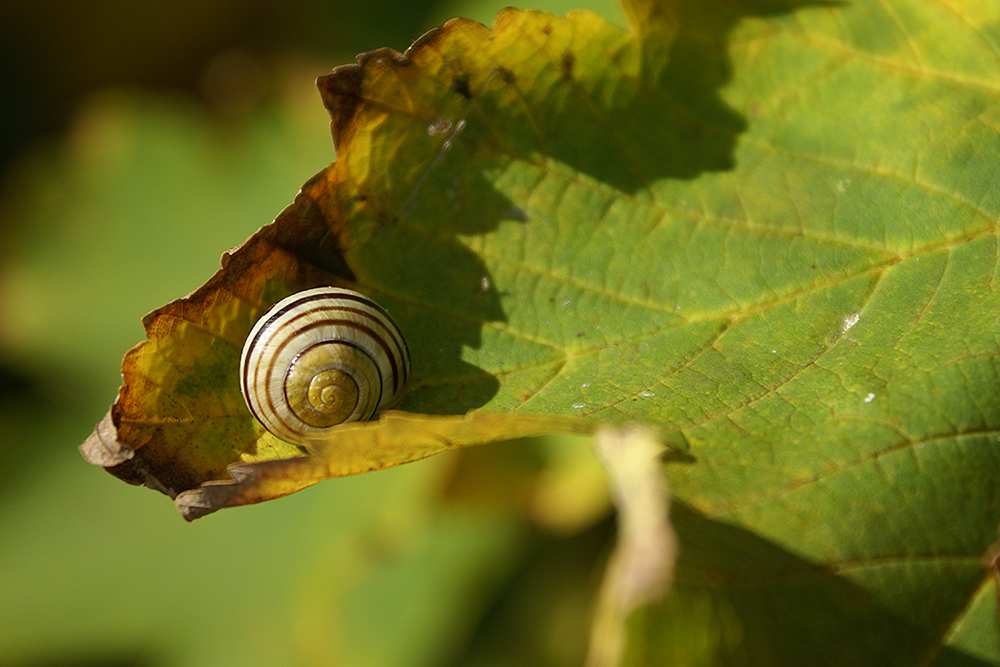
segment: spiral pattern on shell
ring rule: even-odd
[[[281,439],[298,444],[307,444],[310,437],[346,421],[366,421],[397,403],[401,397],[408,378],[410,365],[409,353],[401,331],[386,311],[362,294],[342,288],[320,287],[296,293],[278,302],[260,318],[247,337],[240,360],[241,390],[251,413],[270,432]]]

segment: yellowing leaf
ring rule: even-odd
[[[283,496],[329,478],[374,471],[414,461],[450,449],[497,441],[498,432],[506,439],[524,438],[555,432],[583,431],[585,427],[578,422],[546,416],[499,414],[477,412],[461,416],[419,415],[390,411],[383,414],[379,421],[347,424],[314,441],[307,456],[230,465],[228,469],[233,481],[209,481],[198,488],[181,493],[174,501],[184,517],[189,521],[221,508],[257,502]],[[262,439],[271,440],[274,436],[266,435]]]
[[[490,272],[461,238],[469,234],[481,234],[509,219],[516,226],[531,224],[520,207],[494,197],[493,188],[479,177],[471,184],[460,181],[508,154],[503,142],[519,140],[516,124],[531,120],[520,109],[505,137],[490,130],[485,110],[495,106],[494,115],[522,105],[514,82],[550,70],[524,57],[525,38],[542,40],[528,50],[560,62],[556,76],[569,83],[578,65],[596,66],[577,57],[604,59],[592,46],[603,43],[623,66],[638,73],[639,49],[629,36],[593,14],[577,13],[567,19],[538,12],[504,11],[492,32],[471,21],[455,20],[423,37],[404,56],[386,49],[359,56],[359,64],[341,67],[319,81],[330,114],[339,160],[309,181],[289,208],[240,247],[224,254],[222,270],[195,292],[148,315],[143,322],[150,340],[129,351],[123,363],[124,385],[113,408],[81,449],[85,457],[131,483],[144,484],[178,498],[178,508],[199,505],[198,515],[214,508],[183,493],[208,483],[216,499],[236,481],[226,505],[280,496],[351,467],[327,465],[322,456],[271,437],[253,420],[241,402],[236,362],[247,331],[268,306],[289,293],[317,285],[349,285],[376,296],[392,313],[406,333],[414,363],[410,392],[402,407],[423,413],[461,415],[475,408],[518,410],[527,404],[567,357],[554,346],[505,330],[507,316]],[[537,435],[545,419],[528,415],[521,426],[508,424],[477,441],[504,440],[521,433]],[[567,400],[559,410],[543,406],[525,412],[579,416],[583,405]],[[407,461],[425,456],[411,438],[401,443]],[[578,431],[585,427],[561,419],[549,429]],[[450,425],[436,434],[442,443],[454,440]],[[266,463],[273,472],[259,477],[250,466]],[[486,350],[490,358],[467,360],[469,350]],[[451,179],[453,190],[442,192],[436,184]],[[483,331],[499,346],[483,343]]]
[[[592,15],[502,11],[492,30],[458,19],[419,40],[406,54],[377,50],[321,79],[320,90],[330,111],[339,160],[306,184],[292,206],[238,250],[206,286],[146,319],[150,342],[127,355],[122,396],[86,451],[124,477],[197,499],[196,512],[273,496],[330,474],[336,448],[320,456],[267,438],[240,404],[235,373],[239,341],[265,307],[290,291],[322,283],[349,284],[383,303],[410,341],[414,379],[400,410],[441,417],[385,461],[410,459],[462,438],[447,436],[468,411],[567,418],[571,429],[641,421],[688,461],[669,468],[680,550],[675,587],[661,605],[636,611],[626,659],[638,664],[733,664],[749,655],[763,664],[926,664],[1000,660],[995,614],[996,584],[983,562],[1000,518],[998,435],[1000,431],[1000,293],[997,289],[1000,150],[1000,7],[992,0],[932,4],[921,0],[862,0],[846,3],[716,1],[629,5],[634,29],[623,31]],[[391,420],[362,428],[378,434]]]

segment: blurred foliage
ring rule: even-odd
[[[582,656],[585,617],[611,531],[608,523],[593,524],[605,509],[603,482],[586,448],[571,440],[512,444],[500,452],[472,452],[318,487],[281,502],[188,527],[161,498],[100,475],[75,452],[118,388],[121,353],[142,337],[141,314],[196,287],[218,264],[219,254],[273,218],[306,179],[335,157],[314,78],[360,52],[387,45],[401,50],[424,31],[457,13],[489,23],[502,4],[340,3],[216,2],[204,3],[3,3],[0,7],[0,84],[6,104],[0,121],[0,416],[0,665],[152,665],[467,664],[464,651],[484,665],[536,645],[538,664],[574,664]],[[585,6],[621,21],[615,3],[541,3],[554,12]],[[560,510],[567,491],[582,499],[568,514]],[[556,593],[537,603],[539,579]],[[524,638],[518,648],[502,640],[515,630]],[[561,560],[572,541],[576,565]],[[496,485],[495,469],[508,478]]]
[[[96,474],[74,452],[112,396],[121,352],[141,337],[138,315],[194,288],[218,265],[218,254],[273,217],[306,179],[334,158],[313,78],[361,51],[385,45],[399,49],[453,12],[488,22],[499,6],[368,5],[362,13],[303,1],[280,9],[259,3],[129,7],[127,16],[93,6],[3,7],[2,62],[10,117],[4,119],[0,248],[0,495],[0,665],[580,664],[591,603],[611,536],[600,472],[585,447],[573,439],[512,443],[317,486],[290,498],[185,526],[163,500]],[[995,76],[995,49],[996,6],[982,0],[977,22],[936,5],[911,2],[838,4],[837,15],[790,16],[750,25],[733,43],[732,62],[757,73],[728,85],[724,98],[748,123],[714,103],[729,61],[678,58],[677,70],[705,74],[693,104],[718,109],[713,117],[738,149],[735,171],[721,155],[697,155],[715,173],[698,181],[697,198],[685,183],[665,183],[673,204],[696,228],[706,202],[716,219],[792,231],[759,255],[728,230],[701,244],[662,243],[685,254],[686,289],[731,308],[723,284],[774,290],[767,262],[782,248],[809,249],[795,221],[870,241],[863,249],[896,250],[901,260],[862,311],[833,321],[853,356],[838,357],[837,378],[858,378],[895,330],[917,320],[924,329],[877,369],[901,381],[890,392],[847,383],[840,406],[939,424],[912,432],[974,437],[936,440],[956,447],[863,449],[879,440],[846,419],[841,442],[814,426],[831,424],[809,378],[777,395],[762,409],[715,412],[713,432],[691,431],[702,465],[677,478],[674,491],[701,504],[679,507],[673,518],[685,539],[674,594],[635,625],[657,650],[633,659],[741,661],[747,637],[772,660],[795,665],[802,645],[830,663],[929,661],[922,642],[940,642],[936,665],[998,660],[995,582],[983,572],[979,549],[994,538],[993,439],[993,410],[995,342],[992,334],[994,253],[985,240],[995,239]],[[796,330],[816,305],[806,300],[774,318],[741,318],[719,350],[722,357],[778,354],[762,340]],[[691,372],[727,380],[722,392],[732,409],[770,361],[728,378],[715,354]],[[982,365],[950,364],[945,383],[930,375],[940,342],[976,343]],[[800,432],[858,454],[842,475],[796,437]],[[759,467],[732,443],[749,432],[772,460]],[[723,247],[736,260],[723,282],[705,250]],[[837,337],[817,328],[791,338],[834,350]],[[916,164],[944,185],[933,198],[909,173]],[[686,153],[678,150],[671,174],[688,179]],[[759,416],[788,427],[780,444]],[[842,255],[826,253],[835,270],[854,270]],[[777,470],[806,480],[786,490]],[[978,202],[975,216],[953,215],[967,202]],[[738,494],[770,489],[761,503]],[[978,411],[979,421],[941,418]],[[918,300],[924,286],[941,304]],[[951,336],[922,335],[935,326]],[[706,52],[695,38],[689,55]]]
[[[36,133],[66,128],[81,96],[97,88],[126,85],[160,89],[178,89],[200,96],[205,102],[218,102],[217,73],[237,54],[252,61],[290,54],[305,55],[315,59],[317,75],[359,53],[386,45],[403,51],[421,33],[453,16],[465,16],[488,24],[503,3],[384,0],[361,4],[340,1],[302,0],[281,3],[271,0],[195,2],[191,0],[163,3],[144,0],[128,3],[51,0],[34,3],[0,0],[0,98],[19,102],[4,105],[0,113],[0,168],[29,144]],[[539,6],[561,14],[572,8],[589,8],[614,18],[622,16],[616,3],[600,0],[577,2],[551,0]]]

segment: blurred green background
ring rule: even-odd
[[[301,183],[335,158],[314,78],[362,52],[387,45],[402,51],[424,31],[457,14],[488,23],[504,3],[484,2],[203,0],[168,3],[44,2],[0,3],[0,266],[0,666],[419,665],[578,664],[583,655],[588,609],[614,529],[605,514],[604,482],[584,442],[552,439],[472,450],[378,473],[328,482],[280,501],[222,512],[187,525],[164,495],[126,485],[82,460],[76,450],[116,396],[122,353],[142,338],[141,315],[196,288],[216,270],[220,254],[272,219],[293,198]],[[609,0],[539,3],[558,14],[583,6],[622,24],[620,8]]]

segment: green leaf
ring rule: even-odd
[[[475,507],[442,503],[442,490],[455,468],[454,455],[323,485],[280,502],[222,514],[207,522],[184,523],[160,494],[129,488],[81,461],[72,449],[121,381],[117,359],[142,331],[135,314],[197,286],[218,264],[220,250],[246,234],[262,211],[278,211],[298,185],[333,156],[324,129],[327,120],[307,67],[282,76],[288,93],[248,118],[219,120],[190,100],[136,90],[110,92],[89,99],[66,136],[33,152],[0,206],[30,236],[31,246],[3,261],[0,355],[31,377],[30,388],[3,386],[0,426],[6,437],[0,447],[0,572],[0,665],[151,664],[196,667],[234,663],[272,667],[333,659],[343,664],[420,665],[445,663],[537,540],[506,502]],[[509,460],[513,449],[527,459],[534,450],[526,445],[479,449]],[[510,464],[495,485],[511,487]],[[568,451],[588,455],[586,443]]]
[[[278,220],[232,254],[220,274],[177,309],[192,307],[216,336],[204,339],[206,363],[186,355],[169,385],[218,394],[214,409],[170,428],[206,429],[208,473],[223,478],[227,454],[253,462],[289,456],[241,414],[230,363],[255,314],[281,294],[332,277],[369,292],[391,311],[410,340],[415,383],[400,408],[417,413],[460,416],[471,409],[570,417],[588,425],[642,421],[691,462],[669,467],[673,492],[685,507],[676,590],[663,604],[636,617],[630,655],[637,665],[668,657],[676,664],[956,664],[1000,664],[994,578],[981,561],[996,538],[999,410],[997,256],[1000,46],[1000,8],[992,0],[946,5],[913,0],[867,0],[846,4],[716,1],[675,8],[676,29],[626,32],[593,15],[504,10],[491,30],[459,19],[422,38],[405,54],[375,51],[321,80],[339,159],[311,182]],[[149,417],[171,400],[156,391],[143,398],[135,428],[164,433]],[[177,349],[164,339],[141,348],[151,373]],[[633,37],[672,34],[668,55]],[[208,419],[233,419],[236,426],[220,438]],[[212,321],[219,294],[233,310]],[[169,445],[149,455],[159,464],[175,454]],[[189,382],[182,373],[201,368],[207,383]],[[148,440],[128,445],[142,458]],[[236,280],[245,293],[217,289]],[[249,260],[260,250],[273,265]]]

